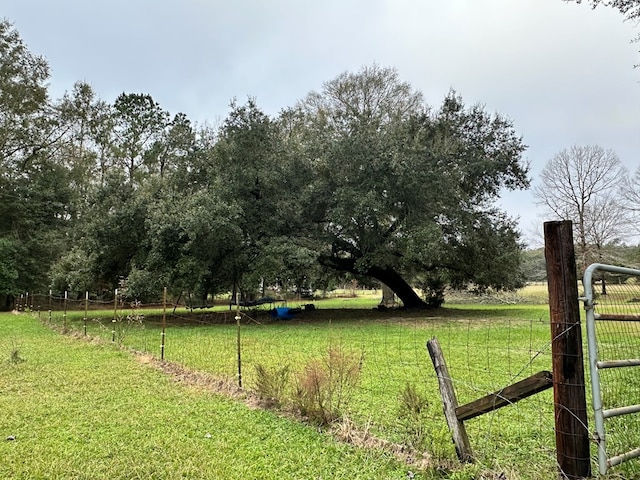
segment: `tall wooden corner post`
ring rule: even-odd
[[[587,418],[585,384],[576,265],[573,240],[572,224],[569,220],[544,223],[546,269],[547,273],[552,343],[552,356],[557,460],[561,478],[579,479],[591,476],[589,444],[589,433]]]

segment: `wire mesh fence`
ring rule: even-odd
[[[348,437],[377,442],[405,452],[416,461],[449,468],[457,459],[443,414],[437,381],[425,344],[435,336],[440,341],[461,404],[501,389],[536,372],[551,369],[548,311],[545,306],[500,308],[465,306],[425,312],[362,310],[306,309],[300,304],[289,321],[277,317],[271,305],[242,310],[203,309],[195,311],[176,305],[147,305],[105,301],[34,295],[24,306],[63,330],[110,342],[177,365],[189,371],[206,373],[227,385],[242,385],[244,391],[280,408],[314,417],[314,407],[321,410],[320,419],[348,418]],[[465,422],[475,454],[481,464],[496,471],[517,472],[518,478],[539,478],[540,472],[555,475],[553,403],[552,392],[546,391],[518,403]]]

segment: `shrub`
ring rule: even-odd
[[[297,375],[293,401],[294,407],[311,421],[320,425],[327,425],[339,419],[343,410],[350,400],[359,381],[362,366],[363,356],[345,350],[338,346],[331,346],[324,357],[312,359],[308,362],[302,372]]]
[[[138,302],[131,302],[131,310],[129,314],[125,315],[120,314],[116,317],[112,319],[110,323],[105,323],[99,320],[98,321],[102,329],[106,331],[110,329],[112,336],[112,342],[122,347],[129,332],[135,327],[144,328],[144,315],[138,310],[142,305]]]

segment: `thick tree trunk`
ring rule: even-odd
[[[14,309],[15,307],[15,297],[12,295],[4,294],[0,294],[0,311],[10,311]]]
[[[355,267],[356,262],[353,257],[345,258],[329,255],[318,258],[321,264],[339,271],[344,271],[368,276],[380,281],[388,286],[397,296],[402,301],[404,308],[428,308],[428,304],[420,297],[398,272],[388,267],[378,267],[374,266],[365,271],[358,271]]]
[[[398,297],[402,302],[405,308],[426,308],[427,304],[419,296],[413,289],[395,270],[388,268],[371,267],[367,273],[369,275],[379,280],[389,287]]]
[[[382,292],[382,299],[380,305],[386,307],[391,307],[395,305],[395,293],[387,285],[380,281]]]

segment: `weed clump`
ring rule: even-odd
[[[25,360],[20,354],[20,350],[16,347],[13,347],[10,354],[8,361],[8,363],[14,365],[26,362],[26,358]]]
[[[267,407],[279,407],[284,403],[287,389],[290,379],[290,368],[288,364],[278,368],[277,367],[270,369],[261,364],[255,365],[256,375],[256,382],[255,389],[258,396],[261,400],[265,402]]]
[[[425,418],[429,403],[425,395],[418,391],[414,383],[407,383],[399,396],[399,422],[402,427],[407,438],[406,441],[412,447],[418,449],[424,448],[426,443],[426,429],[427,423]]]
[[[451,446],[450,434],[446,424],[434,420],[433,416],[429,413],[431,409],[429,401],[425,393],[419,391],[415,384],[408,382],[399,395],[398,424],[404,438],[404,443],[414,450],[428,452],[430,457],[434,460],[445,460],[451,457],[451,450],[447,447]]]
[[[321,425],[327,425],[340,419],[343,410],[349,402],[359,382],[362,368],[363,356],[345,350],[338,346],[331,346],[323,357],[311,359],[296,377],[293,398],[294,407],[312,422]]]

